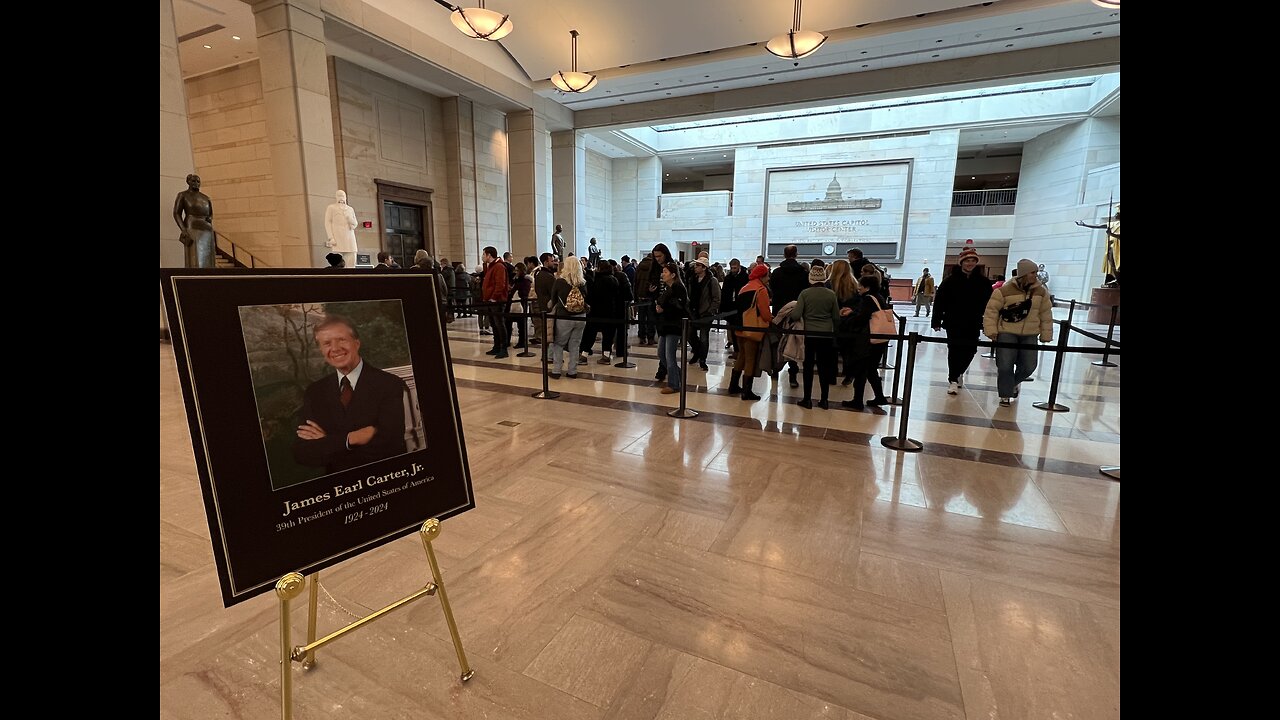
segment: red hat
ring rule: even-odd
[[[958,262],[962,262],[967,258],[971,257],[977,260],[981,260],[974,246],[972,239],[968,239],[964,248],[960,252],[958,258]]]
[[[762,264],[757,264],[751,271],[749,275],[749,280],[757,280],[767,276],[769,272],[767,267]]]

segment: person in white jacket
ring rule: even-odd
[[[326,246],[343,255],[346,267],[355,267],[357,249],[355,232],[358,222],[353,208],[347,204],[347,197],[344,191],[338,190],[336,194],[336,202],[328,206],[325,213],[325,225],[327,236]]]
[[[1053,340],[1052,299],[1037,275],[1038,265],[1031,260],[1023,259],[1017,262],[1018,276],[993,292],[987,304],[983,319],[983,332],[989,338],[998,342],[1020,344],[1018,348],[996,348],[996,355],[998,392],[1000,406],[1008,406],[1019,393],[1019,385],[1034,373],[1038,362],[1037,340],[1047,343]]]

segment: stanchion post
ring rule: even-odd
[[[1069,408],[1056,402],[1063,359],[1068,342],[1071,327],[1070,320],[1073,313],[1069,311],[1068,320],[1062,324],[1052,375],[1049,397],[1045,402],[1034,403],[1032,407],[1051,412],[1067,412]],[[1072,300],[1072,311],[1076,301]]]
[[[548,347],[551,341],[550,330],[546,323],[547,317],[545,309],[541,309],[539,316],[539,320],[543,325],[544,330],[543,341],[541,345],[541,360],[542,390],[531,395],[537,399],[553,399],[558,398],[560,394],[549,390],[548,364]]]
[[[1114,332],[1117,316],[1119,306],[1112,306],[1111,316],[1107,334],[1107,340],[1102,359],[1091,363],[1095,366],[1106,367],[1117,367],[1117,364],[1109,361],[1109,353]]]
[[[532,357],[537,354],[532,352],[529,345],[530,339],[529,327],[528,323],[529,315],[528,308],[524,301],[522,304],[521,331],[521,336],[524,342],[524,350],[516,355],[518,357]]]
[[[912,390],[912,384],[917,346],[919,342],[919,332],[912,332],[909,336],[909,347],[906,362],[905,395],[902,402],[900,414],[900,424],[898,436],[894,437],[885,436],[881,440],[882,445],[896,450],[908,452],[921,452],[924,445],[919,441],[908,438],[908,423]]]
[[[687,409],[686,404],[686,396],[688,381],[688,339],[690,322],[689,317],[682,318],[681,341],[681,384],[678,409],[667,412],[669,416],[677,418],[690,418],[698,416],[698,412]],[[672,372],[672,368],[668,368],[668,373]]]
[[[637,367],[636,364],[629,361],[629,327],[630,315],[635,305],[635,301],[627,301],[624,307],[624,312],[623,323],[621,328],[622,338],[622,355],[620,361],[614,364],[614,367],[628,369]]]
[[[889,365],[887,360],[890,346],[886,345],[879,364],[879,369],[884,370],[894,370],[897,365]],[[899,335],[902,335],[905,328],[905,324],[906,318],[897,316],[895,312],[895,317],[899,318]],[[901,348],[901,341],[897,340],[899,351]],[[900,364],[900,358],[896,361]],[[891,343],[896,341],[890,340]]]
[[[907,321],[906,317],[899,317],[898,340],[895,361],[895,367],[899,368],[902,367],[903,357],[903,347],[901,343],[902,337],[906,335],[906,327]],[[892,391],[889,399],[891,405],[901,405],[903,400],[898,396],[900,372],[895,369]]]

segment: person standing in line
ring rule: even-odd
[[[680,267],[673,261],[668,261],[661,272],[661,287],[653,308],[657,316],[658,352],[664,363],[659,370],[659,375],[665,375],[668,385],[661,390],[662,394],[672,394],[680,391],[682,382],[681,371],[677,358],[682,334],[682,320],[688,316],[688,298],[687,291],[680,279]]]
[[[990,339],[1000,343],[1013,343],[1020,346],[1016,348],[996,347],[997,381],[1000,407],[1008,407],[1019,394],[1020,384],[1034,373],[1038,362],[1037,340],[1048,344],[1053,338],[1052,298],[1037,276],[1037,263],[1027,259],[1017,261],[1018,275],[1015,281],[1006,282],[999,290],[992,293],[986,305],[983,320],[983,332]]]
[[[839,315],[840,309],[836,294],[825,286],[828,277],[824,266],[811,266],[808,278],[809,287],[800,293],[792,313],[803,320],[805,333],[814,332],[832,334],[835,329],[834,321]],[[812,391],[815,366],[818,372],[821,394],[818,406],[827,410],[830,387],[835,382],[836,362],[834,339],[830,337],[814,337],[806,335],[804,339],[803,398],[797,404],[807,409],[813,408]]]
[[[510,301],[511,291],[507,265],[501,261],[497,249],[489,245],[484,250],[484,260],[487,265],[482,282],[482,300],[490,305],[486,309],[490,316],[490,326],[494,339],[494,347],[485,354],[493,355],[497,359],[504,359],[508,357],[509,335],[510,329],[503,309]]]
[[[983,323],[983,315],[988,301],[992,296],[991,283],[981,269],[979,256],[970,239],[959,255],[959,262],[937,288],[933,309],[939,311],[932,316],[931,326],[934,330],[945,329],[947,334],[948,360],[948,395],[957,395],[962,384],[962,376],[967,370],[977,352],[977,344]]]
[[[922,306],[925,308],[927,318],[931,315],[933,298],[935,293],[935,282],[928,268],[924,268],[922,275],[917,281],[913,293],[915,301],[915,317],[919,317],[920,310]]]

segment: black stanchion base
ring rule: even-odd
[[[1109,361],[1094,361],[1091,365],[1102,367],[1118,367],[1118,365]]]
[[[683,409],[678,408],[668,412],[668,416],[682,419],[696,417],[700,414],[698,412],[687,408]]]
[[[538,355],[538,354],[526,349],[526,350],[516,354],[516,357],[533,357]]]
[[[1051,404],[1047,402],[1038,402],[1033,404],[1035,408],[1052,412],[1069,412],[1069,407],[1059,404]]]
[[[883,446],[905,452],[920,452],[923,448],[923,443],[909,438],[902,440],[895,436],[887,436],[880,439]]]
[[[621,361],[614,364],[613,366],[617,368],[621,368],[630,369],[635,368],[638,366],[634,363]]]
[[[1120,480],[1120,466],[1104,466],[1100,468],[1100,472],[1105,475],[1116,480]]]
[[[555,399],[559,397],[560,393],[552,391],[540,391],[531,395],[532,397],[538,399]]]

